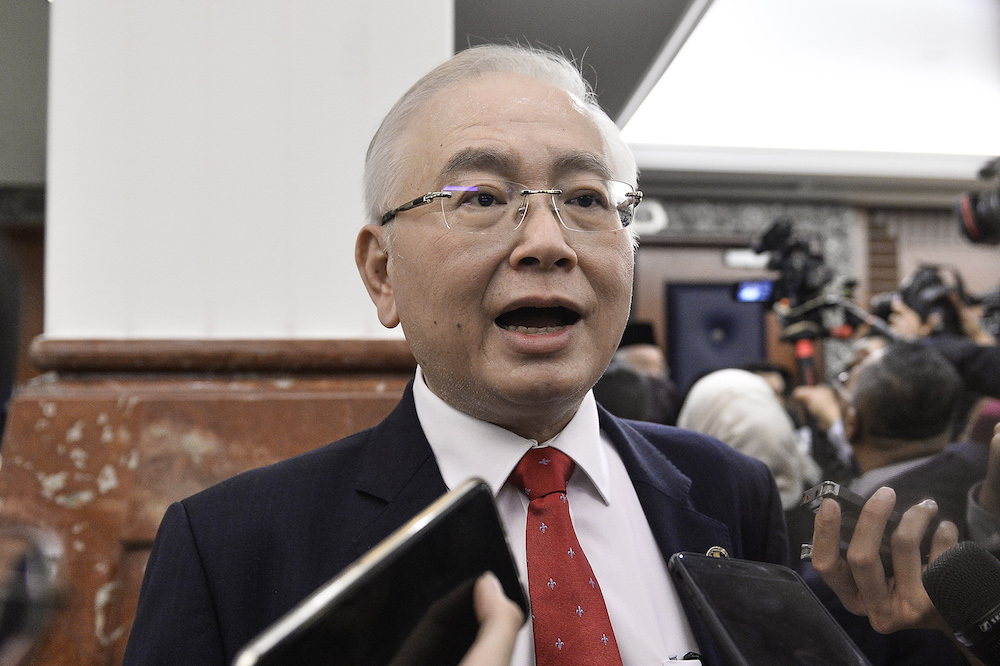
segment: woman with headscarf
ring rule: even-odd
[[[819,468],[809,455],[800,449],[799,441],[792,422],[780,400],[765,380],[751,372],[738,369],[725,369],[710,373],[696,382],[688,392],[678,418],[678,426],[713,436],[732,447],[767,464],[776,480],[785,511],[798,506],[804,489],[820,480]]]

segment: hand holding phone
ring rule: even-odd
[[[837,596],[849,612],[868,617],[873,628],[883,633],[912,628],[944,628],[945,624],[923,588],[920,543],[936,511],[934,503],[924,502],[909,508],[901,516],[892,545],[894,577],[887,576],[878,554],[887,523],[895,505],[895,492],[890,488],[882,488],[867,501],[857,518],[856,527],[850,542],[848,558],[842,551],[841,524],[841,505],[834,500],[822,501],[816,515],[811,565]],[[931,561],[959,541],[957,529],[951,522],[943,522],[933,533],[929,557]]]
[[[840,533],[844,551],[852,539],[859,519],[867,500],[838,483],[831,481],[825,481],[804,491],[801,506],[817,513],[823,501],[828,498],[836,501],[841,508]],[[887,576],[892,576],[894,571],[892,556],[891,537],[900,524],[901,513],[893,509],[886,518],[886,523],[881,535],[878,552]],[[921,542],[920,546],[921,562],[927,564],[933,534],[940,522],[934,517]],[[808,559],[813,548],[803,545],[803,559]]]

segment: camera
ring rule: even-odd
[[[960,195],[954,205],[955,214],[966,237],[973,243],[995,245],[1000,244],[1000,182],[992,191],[980,192],[967,192]],[[995,178],[1000,172],[1000,156],[984,164],[978,173],[980,179]]]
[[[821,296],[824,288],[834,277],[832,270],[826,265],[823,255],[808,242],[794,235],[792,220],[785,218],[779,218],[755,241],[751,248],[757,254],[770,252],[767,269],[779,271],[779,277],[774,282],[769,298],[770,305],[782,299],[788,299],[790,306],[794,308]]]
[[[903,302],[920,315],[922,321],[927,321],[932,315],[937,314],[940,322],[932,333],[962,335],[962,324],[960,315],[952,298],[953,293],[963,303],[972,305],[973,301],[966,293],[960,275],[952,268],[930,264],[926,264],[921,266],[901,283],[898,293]],[[946,279],[944,270],[952,275],[951,285]]]
[[[757,281],[740,282],[733,286],[733,300],[761,302],[775,310],[782,328],[782,339],[787,341],[812,340],[831,337],[845,338],[853,334],[854,326],[864,323],[886,338],[895,338],[895,334],[887,324],[888,311],[883,318],[874,317],[853,302],[854,290],[857,284],[855,279],[841,279],[835,287],[830,287],[836,277],[832,269],[826,264],[822,253],[813,242],[800,238],[794,232],[792,220],[786,218],[779,218],[755,240],[750,249],[758,254],[770,252],[766,268],[778,272],[778,277],[769,283]]]
[[[926,322],[934,314],[938,314],[938,323],[931,334],[964,335],[958,304],[982,306],[982,324],[984,329],[995,336],[1000,332],[1000,289],[977,296],[966,292],[961,276],[954,267],[944,265],[924,264],[902,282],[898,291],[876,294],[870,300],[870,313],[888,322],[892,300],[897,296],[920,316],[922,322]]]

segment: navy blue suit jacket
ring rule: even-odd
[[[229,664],[242,646],[447,490],[431,449],[420,427],[410,385],[398,406],[381,424],[326,446],[267,467],[248,471],[172,505],[164,516],[148,562],[137,611],[124,660],[125,664]],[[703,435],[666,426],[622,420],[601,409],[600,424],[617,449],[634,484],[648,522],[664,558],[678,551],[705,552],[713,546],[723,546],[733,557],[786,563],[788,553],[780,499],[767,466]]]

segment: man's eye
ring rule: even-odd
[[[506,199],[496,188],[492,187],[477,186],[475,187],[464,187],[462,196],[457,204],[468,207],[486,208],[504,204]]]
[[[475,198],[475,202],[479,205],[483,207],[487,207],[493,205],[497,203],[497,199],[495,195],[485,192],[481,192],[476,194]]]
[[[582,208],[602,207],[605,199],[596,193],[582,193],[584,194],[579,194],[570,199],[568,202]]]

